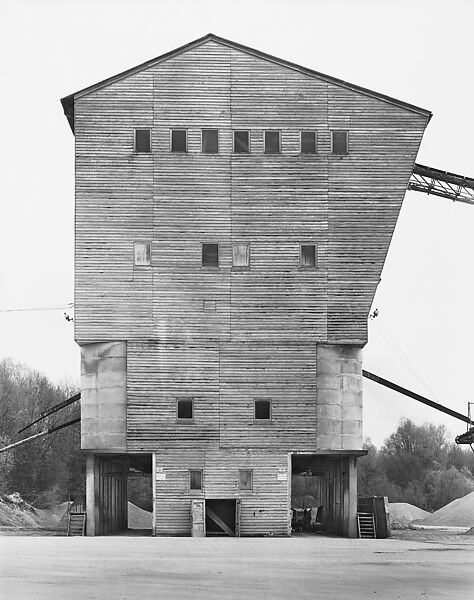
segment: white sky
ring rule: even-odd
[[[1,164],[0,239],[0,358],[9,356],[45,373],[53,380],[75,382],[79,375],[79,351],[73,340],[73,326],[63,318],[63,310],[31,312],[1,312],[7,309],[65,305],[73,300],[73,244],[74,156],[73,137],[58,101],[62,97],[211,32],[263,51],[426,108],[434,112],[416,161],[438,168],[474,177],[472,142],[474,130],[472,103],[474,98],[472,29],[474,3],[469,0],[382,0],[204,1],[12,0],[3,4],[0,36],[2,93],[0,97]],[[474,207],[409,191],[403,207],[374,304],[381,313],[370,325],[370,340],[364,352],[365,368],[466,414],[468,400],[474,401],[472,378],[474,370],[474,313],[473,309]],[[464,431],[465,424],[366,381],[364,432],[379,446],[404,415],[419,423],[429,421],[445,425],[453,435]]]

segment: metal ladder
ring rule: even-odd
[[[67,536],[85,536],[86,513],[69,513],[67,531]]]
[[[359,538],[368,538],[375,539],[376,535],[374,515],[370,513],[357,513],[358,534]]]

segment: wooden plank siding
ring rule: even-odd
[[[129,340],[154,339],[173,342],[204,341],[327,341],[365,344],[366,320],[427,117],[423,115],[301,73],[213,41],[208,42],[75,100],[76,162],[76,338],[79,343],[122,339]],[[246,272],[231,270],[231,245],[234,241],[251,243],[251,269]],[[220,243],[220,268],[216,271],[200,268],[201,243],[207,241]],[[299,243],[318,244],[318,268],[313,271],[299,271]],[[152,241],[152,266],[133,267],[133,241]],[[331,156],[331,129],[349,129],[349,155]],[[139,126],[152,129],[152,153],[135,153],[133,147],[133,130]],[[251,154],[232,154],[232,129],[248,129],[251,133]],[[201,154],[201,128],[219,128],[219,154]],[[263,131],[268,128],[281,130],[281,154],[263,154]],[[170,128],[188,129],[188,153],[170,153]],[[303,128],[317,131],[317,154],[300,155],[299,136]],[[203,299],[216,300],[216,311],[203,313]]]
[[[361,347],[367,342],[367,319],[428,115],[272,61],[225,43],[210,39],[103,86],[79,93],[73,105],[76,142],[76,212],[75,339],[80,345],[111,341],[127,342],[127,452],[155,453],[156,468],[156,533],[186,536],[190,531],[191,498],[242,498],[242,535],[289,534],[288,453],[360,450],[362,435]],[[348,471],[339,458],[325,493],[336,531],[342,519],[342,482]],[[201,150],[201,129],[219,129],[219,153],[205,155]],[[349,154],[331,155],[331,130],[348,130]],[[219,267],[201,267],[202,243],[219,243]],[[250,267],[232,267],[232,244],[250,244]],[[137,153],[134,149],[134,128],[151,129],[151,153]],[[151,242],[151,265],[133,266],[135,241]],[[250,131],[250,154],[233,153],[233,129]],[[170,152],[171,129],[187,129],[187,153]],[[176,403],[179,398],[194,398],[193,421],[177,421]],[[264,130],[280,131],[281,153],[264,154]],[[254,420],[254,400],[271,399],[271,423]],[[316,264],[313,269],[300,266],[300,244],[316,244]],[[316,154],[300,154],[300,131],[316,131]],[[254,469],[254,490],[238,490],[238,468]],[[204,492],[189,490],[189,469],[204,469]]]
[[[241,498],[241,535],[262,535],[270,533],[274,535],[289,535],[289,526],[288,495],[289,491],[288,464],[287,454],[274,451],[210,451],[205,453],[188,449],[178,451],[165,451],[156,453],[156,462],[159,475],[156,481],[156,534],[161,535],[189,535],[191,527],[190,516],[191,498],[224,499]],[[203,469],[203,491],[189,490],[189,469]],[[239,479],[239,469],[253,469],[253,490],[240,490],[238,485]]]

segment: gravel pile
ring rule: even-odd
[[[390,519],[390,524],[393,529],[398,529],[409,528],[412,522],[419,519],[424,519],[430,515],[430,513],[414,505],[407,503],[390,503],[388,504]]]
[[[24,501],[18,493],[16,493],[9,495],[0,495],[0,526],[15,527],[38,527],[40,521],[40,517],[35,508]]]
[[[138,507],[130,502],[128,502],[128,529],[152,529],[152,513],[144,510]]]
[[[457,527],[474,527],[474,491],[465,496],[455,500],[433,513],[429,517],[417,522],[417,525]]]

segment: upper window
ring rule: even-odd
[[[249,131],[245,130],[241,130],[237,131],[234,131],[234,153],[250,153],[250,144]]]
[[[234,244],[232,249],[233,251],[233,267],[249,267],[250,263],[250,249],[249,244]]]
[[[312,244],[302,244],[300,247],[300,265],[303,267],[317,267],[316,252],[316,245]]]
[[[265,153],[280,153],[280,132],[273,130],[268,130],[264,132],[264,143]]]
[[[219,248],[217,243],[202,243],[202,267],[219,267]]]
[[[202,490],[203,485],[201,484],[203,483],[202,470],[190,470],[189,473],[189,486],[190,490]]]
[[[151,152],[151,129],[135,129],[135,151],[138,152],[148,153]]]
[[[151,242],[134,242],[134,264],[140,266],[146,266],[151,264]]]
[[[271,400],[255,400],[255,420],[271,420]]]
[[[252,490],[253,478],[253,473],[252,469],[239,469],[239,489],[244,490]]]
[[[301,153],[307,154],[311,154],[316,153],[316,131],[301,131]]]
[[[218,129],[202,129],[202,153],[218,153]]]
[[[172,129],[171,132],[171,152],[187,152],[187,130],[181,129]]]
[[[332,153],[342,155],[348,153],[348,131],[344,130],[340,130],[338,131],[332,131]]]
[[[193,419],[193,398],[189,398],[185,399],[177,399],[177,419],[180,420],[182,419],[191,420]]]

